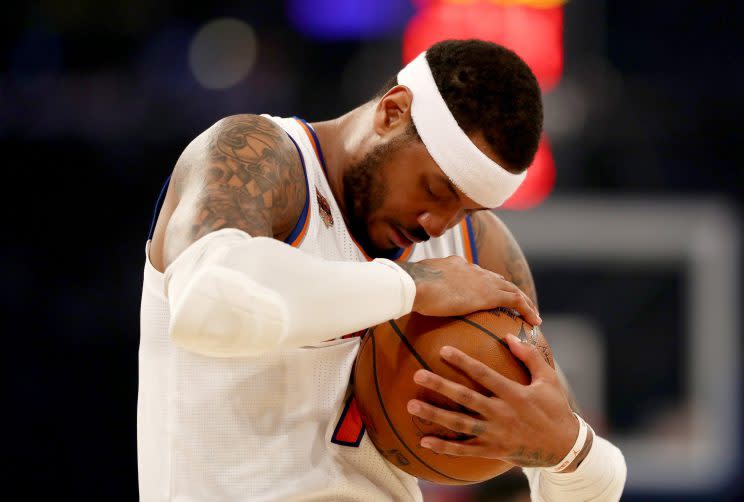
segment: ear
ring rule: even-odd
[[[376,105],[373,126],[375,131],[379,136],[384,137],[390,134],[405,130],[412,119],[411,116],[411,106],[413,95],[411,91],[406,87],[402,85],[396,85],[385,94]]]

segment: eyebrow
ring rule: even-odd
[[[440,180],[444,182],[447,186],[450,191],[455,197],[459,202],[460,198],[460,197],[451,181],[447,177],[443,176],[439,176]]]
[[[444,182],[447,186],[450,191],[460,203],[461,200],[458,193],[450,179],[445,176],[439,176],[440,180]],[[484,207],[474,208],[473,211],[477,211],[488,210],[488,208]]]

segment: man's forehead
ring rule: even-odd
[[[448,188],[453,194],[467,209],[476,210],[482,210],[489,209],[478,204],[464,194],[451,180],[437,164],[438,177],[446,184]],[[481,152],[498,164],[502,165],[500,160],[486,139],[482,131],[479,130],[468,134],[468,136],[472,142]]]

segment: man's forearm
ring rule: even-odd
[[[241,230],[225,229],[206,236],[184,252],[166,271],[166,291],[171,308],[171,337],[174,343],[201,354],[219,357],[253,356],[281,348],[310,345],[351,333],[409,313],[412,307],[416,288],[411,276],[387,259],[361,263],[322,260],[271,238],[261,237],[253,238]]]

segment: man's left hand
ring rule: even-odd
[[[459,456],[473,456],[498,459],[523,467],[545,467],[557,464],[573,446],[578,434],[579,424],[571,409],[556,372],[545,360],[535,347],[522,342],[512,334],[506,339],[512,353],[527,366],[532,376],[530,385],[524,385],[509,379],[479,361],[452,347],[442,347],[441,354],[442,358],[493,393],[490,397],[425,370],[418,370],[414,376],[415,382],[442,395],[475,412],[471,415],[443,409],[416,399],[409,400],[408,411],[412,414],[443,426],[453,431],[476,437],[460,441],[448,441],[435,436],[426,436],[421,439],[421,445],[438,453]]]

